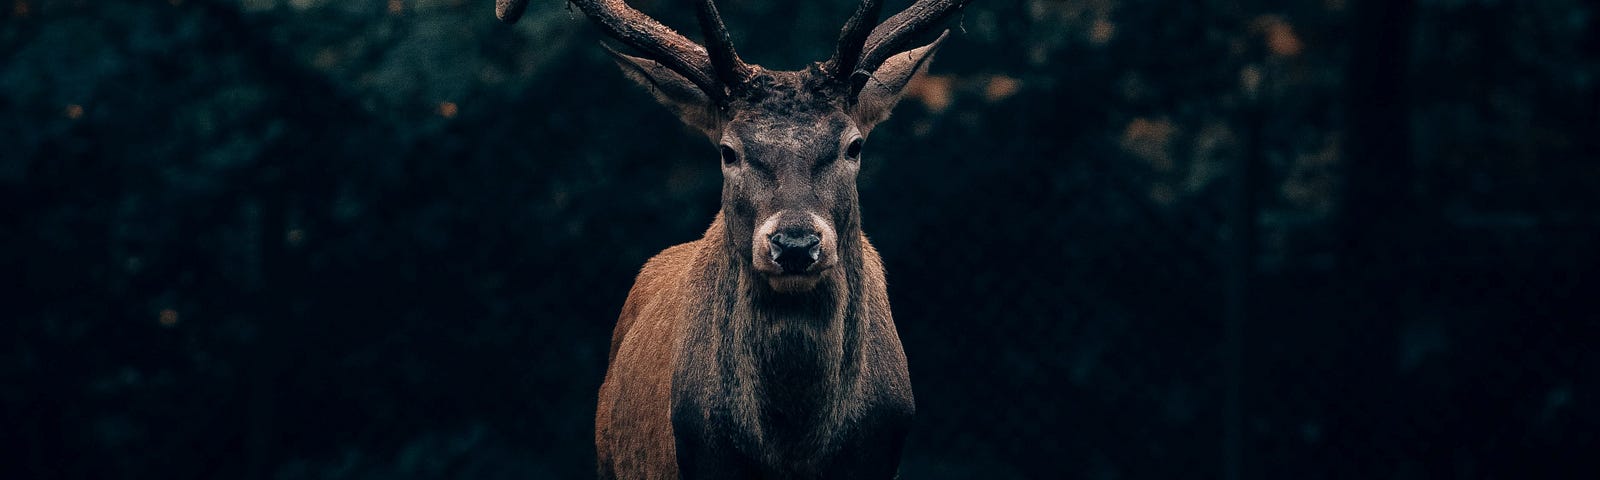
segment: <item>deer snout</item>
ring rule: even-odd
[[[836,246],[838,240],[830,223],[820,215],[811,212],[788,210],[772,214],[756,228],[752,240],[752,257],[754,267],[769,283],[773,290],[782,293],[796,293],[810,291],[820,283],[837,260]]]
[[[769,240],[770,246],[769,250],[772,260],[780,266],[783,274],[797,274],[804,273],[814,264],[818,261],[821,253],[821,236],[815,232],[799,229],[789,229],[770,235]]]

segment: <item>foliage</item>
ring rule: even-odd
[[[973,2],[927,79],[869,141],[861,186],[866,230],[883,254],[920,404],[903,470],[904,478],[1222,478],[1226,391],[1242,392],[1242,476],[1253,478],[1579,478],[1596,472],[1595,316],[1600,225],[1600,28],[1594,6],[1578,1],[1421,0],[1391,39],[1379,25],[1385,0],[1247,1],[1000,0]],[[536,2],[515,28],[494,21],[490,2],[458,0],[11,0],[0,24],[0,201],[0,254],[10,345],[0,357],[0,401],[13,478],[584,478],[592,470],[592,410],[614,316],[639,265],[661,248],[698,237],[718,206],[715,152],[615,72],[588,23],[557,0]],[[736,2],[720,2],[745,59],[780,69],[824,59],[851,2]],[[1240,349],[1225,348],[1226,307],[1242,291],[1247,312]],[[631,2],[685,31],[693,15],[672,1]],[[1222,373],[1230,357],[1244,361],[1239,386]],[[1257,231],[1238,234],[1228,221],[1241,211]],[[1227,288],[1242,264],[1245,290]],[[1394,60],[1396,71],[1357,67]]]

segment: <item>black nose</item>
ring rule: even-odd
[[[808,231],[798,230],[789,230],[773,234],[769,239],[771,246],[771,255],[773,260],[781,266],[784,273],[789,274],[802,273],[818,260],[820,252],[820,237],[816,234]]]

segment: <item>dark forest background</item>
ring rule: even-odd
[[[1269,479],[1600,478],[1600,7],[1581,0],[977,0],[958,20],[931,73],[869,141],[860,183],[866,230],[882,252],[920,406],[906,453],[902,478]],[[537,0],[516,27],[497,23],[489,0],[2,0],[0,29],[0,478],[298,479],[585,478],[593,475],[592,416],[613,322],[637,268],[659,249],[699,237],[719,205],[716,151],[622,77],[597,45],[602,35],[560,0]],[[852,1],[721,1],[744,58],[783,70],[826,58]],[[695,31],[687,1],[638,0],[631,3],[681,30]]]

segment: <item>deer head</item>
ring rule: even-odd
[[[626,75],[645,87],[686,124],[704,133],[718,147],[723,177],[722,214],[730,246],[740,246],[738,253],[775,293],[798,293],[812,290],[840,261],[840,254],[859,247],[859,206],[855,183],[865,140],[875,125],[886,118],[912,79],[923,72],[948,31],[924,46],[906,49],[904,45],[962,8],[969,0],[922,0],[879,24],[881,0],[865,0],[843,27],[833,57],[798,71],[771,71],[741,60],[712,0],[697,1],[697,15],[706,47],[700,46],[619,0],[570,0],[606,33],[641,54],[635,57],[606,47]],[[518,19],[527,0],[498,0],[497,15],[508,23]]]

